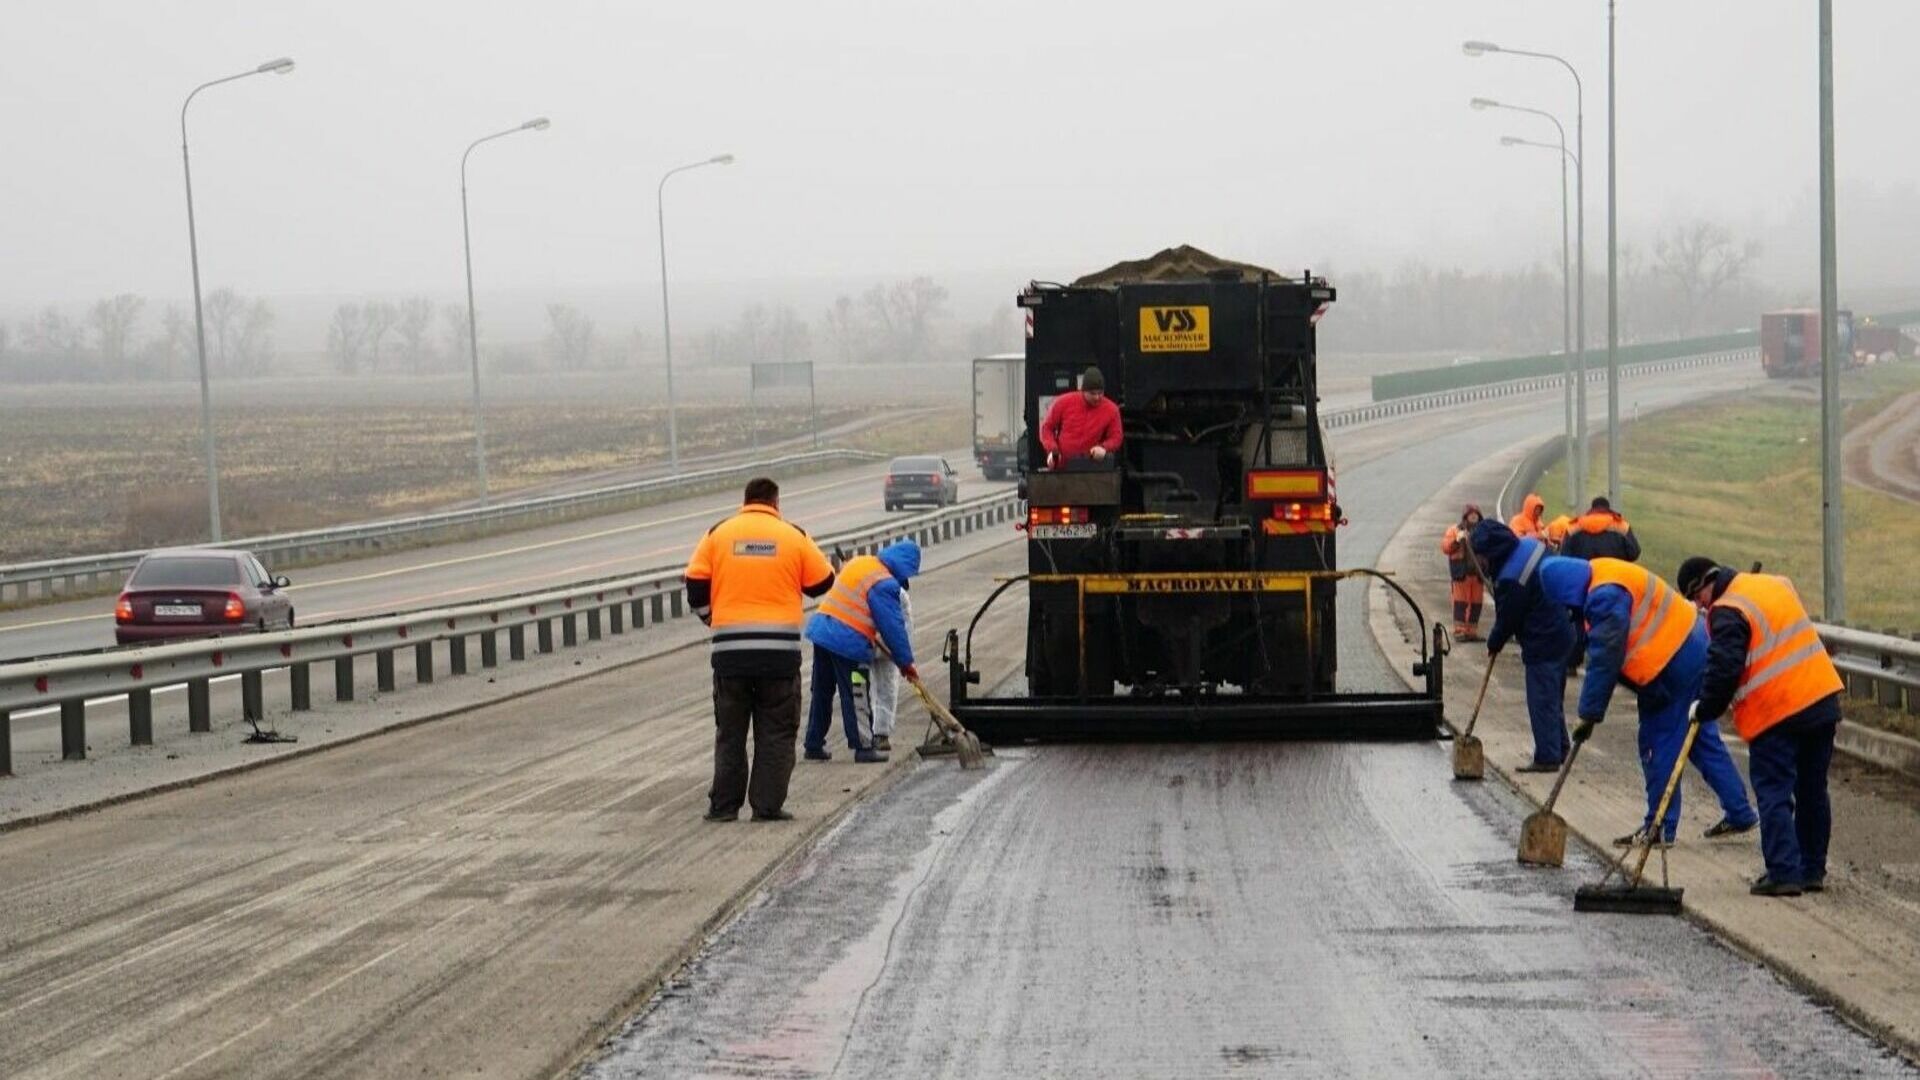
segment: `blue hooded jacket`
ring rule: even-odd
[[[1494,573],[1495,622],[1486,640],[1489,652],[1497,652],[1511,639],[1518,639],[1525,664],[1556,663],[1564,665],[1574,643],[1572,626],[1565,608],[1546,599],[1538,569],[1546,557],[1544,544],[1536,538],[1517,538],[1508,526],[1493,520],[1483,520],[1473,529],[1472,546]]]
[[[1621,682],[1633,600],[1625,588],[1609,585],[1589,592],[1593,570],[1584,559],[1551,556],[1542,561],[1539,573],[1547,599],[1582,613],[1588,627],[1587,665],[1576,714],[1582,719],[1598,721],[1604,717],[1615,685]],[[1708,639],[1705,622],[1697,618],[1686,643],[1649,685],[1633,687],[1639,696],[1643,715],[1683,695],[1690,698],[1697,695],[1706,664]]]
[[[867,603],[878,635],[897,665],[904,667],[915,663],[901,602],[901,590],[905,582],[918,574],[921,560],[920,548],[913,540],[903,540],[883,548],[876,556],[892,574],[875,583],[867,592]],[[805,630],[806,638],[827,651],[850,661],[866,663],[873,659],[873,646],[859,631],[823,611],[816,610],[809,616]]]

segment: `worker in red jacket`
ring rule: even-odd
[[[1061,394],[1052,404],[1040,427],[1040,441],[1047,454],[1047,469],[1056,469],[1075,459],[1086,458],[1103,462],[1120,449],[1123,439],[1122,420],[1117,406],[1105,397],[1103,375],[1097,366],[1090,366],[1080,379],[1080,393]]]

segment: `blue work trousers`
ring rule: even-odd
[[[1827,782],[1837,725],[1829,721],[1805,723],[1791,718],[1760,734],[1749,746],[1750,770],[1760,813],[1761,846],[1768,879],[1779,882],[1816,882],[1824,879],[1831,826],[1831,811]]]
[[[1638,736],[1647,796],[1647,810],[1642,828],[1650,825],[1686,735],[1691,696],[1679,696],[1651,710],[1645,706],[1650,696],[1643,696]],[[1701,723],[1688,760],[1715,792],[1724,816],[1736,826],[1748,826],[1758,819],[1743,782],[1722,740],[1716,722]],[[1677,787],[1662,823],[1664,838],[1674,840],[1681,809],[1682,792]]]
[[[826,736],[831,726],[834,694],[838,693],[848,746],[857,752],[873,750],[872,716],[869,694],[871,681],[868,663],[846,659],[816,644],[813,657],[808,725],[804,736],[804,747],[811,752],[824,752]]]
[[[1564,699],[1567,676],[1566,662],[1562,657],[1549,660],[1525,662],[1525,693],[1534,742],[1533,761],[1542,765],[1560,765],[1570,748],[1565,720]]]

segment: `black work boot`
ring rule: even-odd
[[[1796,897],[1802,895],[1804,890],[1801,884],[1796,882],[1775,881],[1764,875],[1750,886],[1750,893],[1757,896],[1776,897]]]

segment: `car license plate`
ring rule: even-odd
[[[1037,525],[1032,527],[1031,534],[1034,539],[1044,540],[1057,539],[1091,539],[1097,537],[1097,527],[1094,523],[1075,524]]]
[[[202,609],[199,605],[181,604],[155,604],[154,613],[157,617],[199,617],[202,613]]]

